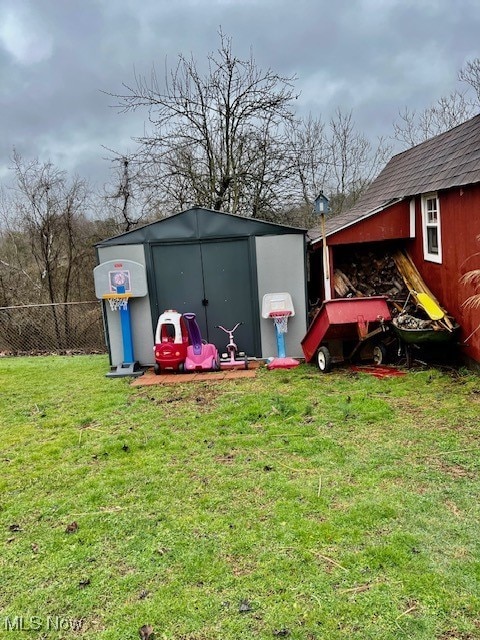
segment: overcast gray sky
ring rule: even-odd
[[[154,62],[161,71],[166,61],[173,66],[179,53],[192,54],[201,62],[217,48],[219,27],[232,39],[234,53],[248,57],[251,48],[258,66],[283,74],[298,76],[296,87],[301,93],[298,110],[328,119],[337,106],[352,112],[359,129],[371,137],[392,134],[392,122],[404,106],[422,109],[459,86],[456,75],[467,60],[480,56],[480,0],[0,0],[0,105],[0,179],[7,180],[9,162],[14,146],[26,159],[52,160],[56,166],[101,184],[108,178],[108,164],[102,145],[124,152],[135,148],[129,137],[141,133],[145,114],[118,115],[105,91],[121,91],[121,82],[131,83],[135,71],[148,74]]]

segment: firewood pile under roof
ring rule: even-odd
[[[433,294],[426,285],[410,257],[407,253],[398,250],[394,252],[376,253],[372,251],[352,253],[349,259],[339,263],[333,274],[335,291],[339,297],[367,297],[381,295],[387,295],[393,315],[411,313],[408,317],[421,322],[424,315],[417,299],[417,294],[426,294],[445,314],[442,320],[436,320],[426,319],[427,325],[436,330],[445,329],[451,331],[454,326],[454,321],[440,305]],[[420,328],[417,324],[414,328]]]
[[[333,275],[335,292],[340,297],[385,295],[402,305],[408,297],[408,291],[401,273],[391,253],[376,253],[370,251],[353,253],[348,261],[341,262],[335,270]]]

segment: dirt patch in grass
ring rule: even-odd
[[[155,405],[162,407],[163,411],[169,414],[178,414],[180,410],[190,410],[194,409],[196,413],[203,413],[209,411],[217,405],[218,391],[214,386],[204,385],[197,385],[193,387],[184,388],[180,393],[178,387],[171,387],[152,390],[151,388],[139,390],[136,396],[144,399]]]
[[[470,401],[476,403],[480,403],[480,389],[475,389],[473,390],[472,390],[469,396]]]
[[[476,632],[475,634],[467,632],[460,632],[453,630],[449,630],[444,632],[440,635],[436,637],[439,640],[478,640],[478,635]]]
[[[453,478],[458,479],[464,478],[473,479],[477,478],[477,474],[466,469],[462,466],[458,464],[449,464],[448,462],[439,459],[434,462],[432,466],[440,471],[445,474]]]
[[[446,508],[455,516],[460,519],[463,515],[463,513],[454,502],[450,500],[446,500],[444,504],[445,504]]]
[[[229,465],[234,463],[236,458],[235,454],[231,453],[215,456],[214,461],[220,464],[222,464]]]
[[[236,577],[248,576],[254,573],[258,568],[256,563],[249,562],[244,558],[240,558],[236,556],[228,554],[224,556],[224,559],[228,565],[232,574]]]

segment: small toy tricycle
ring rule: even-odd
[[[242,322],[238,322],[232,329],[227,329],[219,324],[215,327],[225,332],[228,336],[229,340],[226,346],[226,352],[222,353],[220,359],[220,369],[237,369],[241,368],[248,369],[248,358],[244,352],[239,351],[234,339],[233,335],[239,326],[243,324]]]

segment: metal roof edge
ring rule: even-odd
[[[305,233],[307,232],[307,229],[300,227],[296,227],[289,225],[277,222],[269,221],[258,218],[245,216],[228,212],[211,209],[206,207],[196,206],[186,210],[187,211],[194,209],[200,210],[223,215],[238,219],[256,222],[272,226],[282,227]]]
[[[271,226],[281,227],[287,229],[306,235],[308,230],[305,228],[293,226],[275,222],[271,222],[257,218],[244,216],[228,212],[220,211],[197,205],[184,210],[180,211],[134,228],[130,230],[104,239],[94,244],[94,247],[101,247],[112,240],[124,237],[157,224],[161,224],[163,222],[191,211],[203,211],[231,217],[236,219],[255,222]]]

